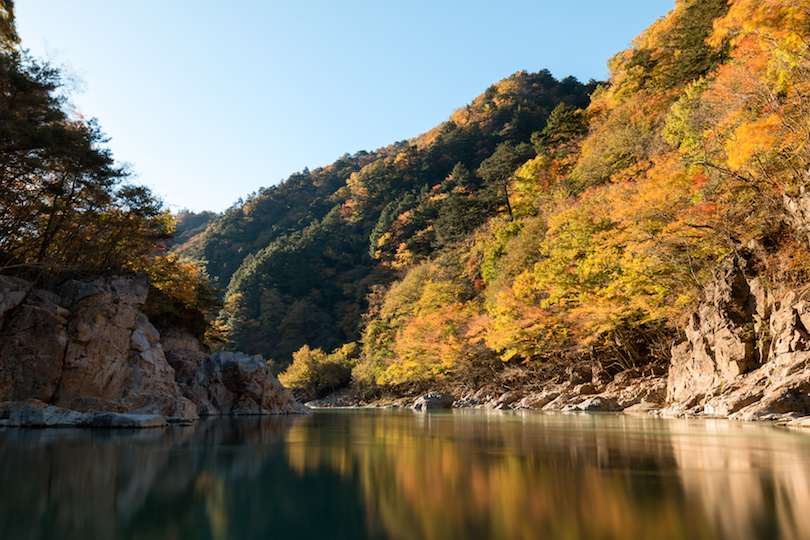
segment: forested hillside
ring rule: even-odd
[[[180,247],[179,252],[202,261],[215,284],[225,290],[226,305],[222,317],[230,344],[237,348],[261,353],[282,365],[289,363],[292,353],[304,345],[330,350],[359,338],[371,288],[389,283],[409,267],[449,246],[509,205],[514,195],[505,183],[515,166],[535,153],[530,141],[532,134],[542,130],[550,113],[561,103],[575,110],[586,105],[595,85],[584,85],[571,78],[558,82],[547,71],[536,74],[519,73],[493,86],[439,127],[415,139],[399,142],[375,151],[344,156],[328,167],[295,174],[277,186],[260,190],[227,211],[200,236]]]
[[[282,367],[302,345],[287,379],[305,380],[314,393],[328,385],[312,382],[318,369],[352,374],[359,382],[392,383],[441,377],[476,378],[508,364],[551,365],[585,359],[609,370],[655,361],[667,363],[679,320],[695,302],[717,262],[745,246],[765,252],[772,287],[801,287],[810,277],[807,180],[810,134],[810,7],[794,0],[678,0],[674,9],[610,61],[611,80],[600,85],[554,80],[549,73],[519,73],[496,84],[440,126],[419,137],[369,153],[348,154],[327,168],[304,172],[233,207],[181,250],[200,259],[226,295],[221,324],[233,346],[268,356]]]

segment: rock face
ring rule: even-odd
[[[667,394],[667,401],[688,403],[700,401],[723,385],[739,376],[756,368],[767,360],[767,343],[765,339],[769,313],[765,293],[757,277],[747,277],[752,260],[741,257],[726,260],[718,269],[712,281],[704,290],[704,297],[696,311],[692,313],[685,329],[687,341],[673,347]]]
[[[301,412],[305,411],[269,372],[261,359],[225,353],[195,363],[193,372],[177,372],[166,359],[160,334],[141,311],[148,292],[147,276],[133,274],[98,278],[87,282],[69,281],[55,293],[36,289],[31,282],[0,275],[0,411],[8,420],[17,403],[30,400],[59,409],[27,414],[32,418],[45,414],[48,418],[43,425],[65,411],[95,415],[102,413],[158,416],[171,421],[195,421],[202,414],[259,414]],[[205,357],[188,337],[178,334],[171,341],[175,356],[180,352]],[[102,425],[106,420],[101,419],[86,425]],[[190,378],[194,380],[193,392],[189,387]],[[118,425],[127,423],[116,416]],[[141,419],[136,423],[152,422]]]
[[[440,392],[433,391],[417,399],[412,407],[416,410],[441,409],[451,409],[456,398],[452,395]]]
[[[777,301],[769,297],[752,269],[756,256],[749,250],[742,253],[740,257],[726,261],[717,271],[696,312],[692,314],[686,330],[687,341],[673,347],[667,389],[667,400],[670,404],[663,412],[670,415],[697,414],[751,420],[758,419],[788,420],[810,414],[810,304],[790,291]]]
[[[307,408],[295,400],[291,392],[283,387],[279,381],[270,373],[263,358],[258,355],[252,357],[241,353],[223,352],[208,356],[198,351],[188,350],[176,350],[167,354],[169,361],[174,368],[183,395],[199,405],[199,415],[246,414],[281,414],[306,412]]]

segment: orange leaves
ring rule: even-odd
[[[697,194],[709,180],[704,174],[705,170],[699,170],[692,178],[692,185],[691,190],[692,194]]]
[[[378,383],[393,383],[408,380],[422,380],[451,373],[465,358],[466,341],[464,337],[467,321],[470,317],[470,306],[459,301],[441,305],[436,309],[425,313],[418,317],[412,317],[403,325],[392,346],[395,357],[386,367]]]
[[[729,139],[726,145],[727,163],[730,170],[736,172],[755,156],[769,152],[779,140],[781,124],[780,118],[776,114],[771,114],[751,122],[744,123],[734,130],[734,136]]]
[[[735,46],[732,53],[733,59],[719,70],[705,99],[715,111],[713,130],[718,149],[714,159],[732,172],[746,178],[753,184],[767,184],[770,188],[803,181],[801,172],[810,166],[810,41],[810,11],[806,2],[794,0],[736,0],[725,17],[716,22],[711,42],[715,44],[728,38]]]
[[[772,41],[779,40],[791,44],[795,38],[807,32],[807,22],[810,15],[806,3],[802,0],[734,0],[727,15],[715,21],[713,34],[709,39],[709,43],[714,46],[719,46],[724,39],[731,38],[733,43],[739,44],[741,40],[753,34],[764,40]]]
[[[448,368],[447,359],[463,362],[474,346],[486,347],[504,360],[548,358],[603,340],[614,334],[661,326],[675,320],[698,294],[717,260],[741,243],[773,234],[790,187],[807,187],[804,175],[810,167],[810,12],[806,0],[735,0],[729,5],[722,0],[679,0],[674,11],[611,61],[611,85],[597,90],[588,111],[587,129],[557,140],[548,132],[533,139],[539,154],[513,173],[515,221],[493,218],[453,253],[464,265],[448,282],[432,278],[437,266],[423,267],[419,292],[413,296],[407,315],[387,319],[389,354],[385,358],[390,380],[410,374],[439,373]],[[483,100],[453,116],[469,121],[480,108],[511,99],[509,84],[492,87]],[[466,284],[464,295],[447,287],[449,282]],[[403,292],[396,286],[390,291],[394,296]],[[425,358],[421,373],[415,365]]]

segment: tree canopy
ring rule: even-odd
[[[34,279],[41,288],[56,285],[66,278],[108,271],[139,271],[150,275],[153,288],[146,307],[156,322],[185,326],[200,336],[210,329],[209,315],[218,305],[213,291],[197,264],[164,253],[174,231],[174,218],[148,188],[130,182],[129,172],[115,161],[97,121],[85,119],[71,107],[60,70],[31,56],[19,47],[14,25],[13,4],[10,0],[0,0],[0,192],[0,273],[21,275]]]

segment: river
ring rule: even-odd
[[[465,410],[418,413],[408,410],[318,410],[308,416],[220,419],[183,427],[144,430],[0,429],[0,539],[196,539],[229,540],[282,538],[305,539],[398,539],[429,540],[478,539],[810,539],[810,434],[767,425],[714,420],[665,420],[645,416]]]

